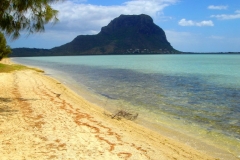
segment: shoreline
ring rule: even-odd
[[[183,125],[173,119],[170,121],[165,119],[167,115],[161,119],[161,124],[157,124],[152,122],[151,120],[141,113],[140,113],[137,119],[132,122],[150,130],[156,132],[156,133],[174,140],[187,145],[193,148],[206,154],[211,155],[218,158],[222,160],[240,159],[238,156],[238,150],[230,147],[240,144],[235,143],[230,146],[229,142],[233,142],[235,139],[225,136],[223,139],[225,140],[224,143],[220,142],[215,142],[215,137],[205,134],[206,131],[200,126],[187,125],[187,124]],[[113,114],[120,110],[124,110],[128,111],[132,113],[136,113],[137,111],[120,107],[118,107],[125,103],[121,100],[112,99],[103,95],[96,95],[96,93],[89,91],[88,87],[78,84],[80,83],[75,84],[73,79],[70,80],[66,74],[68,80],[64,79],[65,76],[56,76],[55,72],[48,74],[55,79],[59,80],[76,93],[81,97],[89,102],[94,104],[99,107],[105,111],[113,113]],[[206,135],[201,135],[201,134],[189,131],[189,128],[196,130],[201,133]],[[132,108],[131,104],[128,104],[129,107]],[[219,135],[221,137],[223,136]],[[150,115],[153,116],[155,115]]]
[[[0,154],[3,159],[74,159],[93,159],[97,157],[100,159],[191,159],[214,159],[222,157],[212,157],[187,145],[153,131],[128,120],[123,119],[119,120],[113,119],[105,114],[106,110],[86,100],[78,95],[60,82],[52,78],[32,70],[24,70],[10,73],[0,73],[0,91],[0,139],[3,141],[0,144],[1,149]],[[233,157],[231,159],[238,159]]]

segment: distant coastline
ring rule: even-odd
[[[182,52],[182,54],[240,54],[240,52]]]
[[[51,49],[47,49],[29,48],[15,48],[11,50],[14,52],[10,54],[9,57],[33,57],[50,56],[95,56],[104,55],[102,56],[111,55],[155,55],[160,54],[158,55],[175,54],[229,54],[240,54],[240,52],[184,52],[178,51],[170,53],[153,53],[155,52],[149,53],[128,53],[130,52],[122,53],[102,54],[86,54],[88,53],[82,54],[64,54],[62,53],[58,54],[51,51]]]

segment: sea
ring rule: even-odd
[[[121,110],[124,110],[134,114],[138,113],[138,117],[135,122],[158,132],[179,140],[200,150],[207,150],[212,147],[217,149],[214,154],[218,155],[220,150],[232,155],[237,159],[240,158],[240,55],[234,54],[175,54],[171,55],[132,55],[70,56],[48,57],[35,57],[11,58],[15,62],[43,69],[47,75],[54,77],[83,97],[92,102],[97,104],[113,114]],[[188,135],[185,138],[180,135]]]

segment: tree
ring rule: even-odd
[[[1,0],[0,5],[0,60],[5,56],[11,52],[10,47],[6,45],[6,40],[3,34],[1,33],[3,33],[15,40],[17,38],[20,36],[20,31],[25,30],[29,33],[40,32],[44,31],[44,25],[50,21],[57,22],[58,20],[56,16],[57,16],[58,11],[51,8],[50,4],[57,1],[61,1],[59,0]]]
[[[61,1],[59,0],[1,0],[0,7],[0,30],[6,34],[7,35],[14,39],[18,38],[20,35],[20,31],[22,30],[26,30],[30,33],[39,32],[44,31],[44,24],[45,24],[51,21],[56,22],[58,21],[57,16],[58,11],[51,8],[50,4],[57,1]]]
[[[59,0],[1,0],[0,9],[0,28],[3,32],[9,36],[14,39],[18,38],[20,35],[20,31],[25,30],[26,30],[30,33],[39,32],[44,31],[44,24],[45,24],[51,21],[56,22],[58,21],[57,16],[58,11],[51,8],[50,4],[57,1],[61,1]]]
[[[3,34],[0,32],[0,62],[1,60],[1,59],[5,57],[10,53],[11,53],[11,51],[10,47],[6,44],[6,40]]]

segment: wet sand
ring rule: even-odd
[[[8,73],[0,73],[0,156],[2,160],[31,159],[63,159],[80,160],[84,159],[113,160],[121,159],[138,160],[194,160],[211,160],[216,158],[212,157],[187,145],[167,137],[143,127],[131,121],[123,119],[119,120],[113,119],[101,108],[87,101],[56,80],[41,73],[31,70],[24,70]]]

